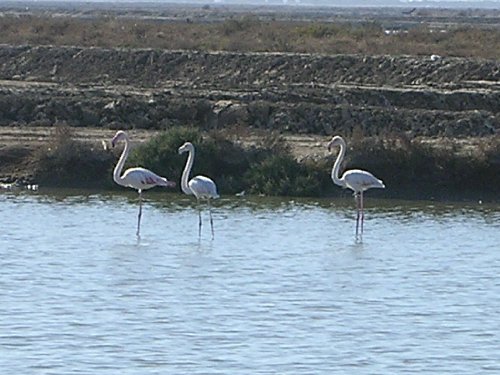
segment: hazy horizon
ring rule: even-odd
[[[434,7],[459,8],[491,8],[500,9],[500,0],[332,0],[231,0],[40,0],[10,0],[6,1],[0,1],[0,4],[5,4],[18,2],[25,3],[50,3],[54,2],[61,3],[87,3],[91,2],[108,3],[157,3],[188,4],[199,5],[197,4],[210,5],[224,4],[233,5],[241,4],[244,5],[256,5],[261,6],[270,5],[275,6],[279,5],[296,6],[341,7],[391,7],[395,6],[402,7],[430,8]]]

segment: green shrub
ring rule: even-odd
[[[193,128],[175,127],[152,138],[139,146],[132,151],[130,157],[127,162],[127,167],[141,166],[149,169],[160,175],[167,177],[170,180],[178,180],[182,171],[179,167],[186,156],[178,156],[178,149],[184,142],[189,141],[196,145],[202,140],[201,134],[198,130]]]
[[[200,174],[208,176],[215,181],[221,193],[233,194],[244,190],[251,193],[271,195],[310,196],[322,194],[328,179],[328,173],[313,164],[298,163],[291,154],[285,142],[279,137],[272,135],[266,137],[257,145],[245,148],[225,137],[220,133],[210,133],[203,137],[199,130],[192,128],[179,127],[168,130],[136,148],[133,152],[128,162],[129,166],[142,166],[150,169],[174,181],[179,181],[187,159],[187,155],[178,155],[178,149],[184,142],[189,141],[194,144],[196,151],[195,161],[190,177]]]
[[[191,141],[196,147],[196,156],[191,177],[198,174],[206,175],[215,180],[221,194],[233,194],[244,190],[254,194],[290,196],[320,196],[342,194],[340,189],[334,186],[330,178],[330,171],[337,154],[333,152],[328,158],[318,161],[296,161],[286,142],[279,135],[273,134],[263,137],[256,145],[244,147],[221,133],[202,134],[197,128],[175,127],[156,136],[133,150],[126,167],[143,166],[178,183],[188,156],[178,154],[178,149],[185,141]],[[465,193],[497,195],[500,184],[500,139],[493,138],[479,147],[466,149],[458,148],[455,143],[433,145],[409,139],[401,135],[388,134],[383,137],[364,137],[359,131],[346,141],[349,148],[341,173],[346,169],[357,168],[368,170],[384,181],[389,195],[411,197],[448,197]],[[47,186],[84,187],[113,187],[111,172],[118,156],[92,144],[75,140],[72,129],[66,126],[55,127],[47,143],[35,153],[33,177],[37,183]]]
[[[114,160],[110,153],[99,147],[93,147],[89,144],[75,140],[71,128],[64,126],[57,126],[46,144],[35,153],[35,169],[33,175],[34,180],[38,183],[46,186],[69,187],[103,187],[110,186],[111,182],[110,178]]]
[[[215,180],[221,192],[232,193],[242,190],[242,181],[238,174],[247,169],[249,165],[247,155],[241,147],[222,137],[210,134],[203,138],[199,129],[183,127],[174,127],[155,137],[135,149],[132,154],[127,164],[134,166],[142,166],[150,169],[174,181],[179,181],[187,159],[187,155],[178,155],[178,148],[187,141],[193,143],[196,151],[194,163],[190,178],[201,173]]]
[[[494,193],[495,186],[500,186],[500,156],[498,142],[493,142],[474,153],[461,151],[454,143],[435,145],[428,144],[413,140],[409,140],[402,136],[393,135],[385,138],[365,138],[352,142],[346,157],[345,169],[360,168],[368,170],[383,180],[386,186],[391,189],[392,193],[404,192],[407,196],[440,195],[474,192]]]
[[[254,193],[277,196],[316,196],[323,195],[328,182],[327,172],[311,164],[304,164],[297,162],[291,154],[277,154],[269,157],[257,164],[252,165],[245,175],[246,182],[249,187],[250,192]]]

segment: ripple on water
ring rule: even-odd
[[[198,212],[192,200],[148,191],[139,241],[135,236],[138,203],[133,192],[105,195],[76,192],[45,192],[41,190],[33,194],[0,194],[0,211],[6,219],[0,232],[0,366],[8,373],[131,373],[138,374],[191,373],[398,373],[402,372],[475,373],[498,370],[500,285],[497,275],[500,210],[494,205],[455,204],[370,200],[367,209],[363,242],[354,241],[354,205],[352,200],[291,200],[256,198],[221,199],[214,206],[215,240],[211,240],[207,213],[203,211],[202,237],[198,239]]]

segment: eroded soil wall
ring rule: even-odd
[[[500,128],[500,62],[482,59],[345,55],[327,56],[321,55],[246,53],[213,53],[182,51],[114,49],[67,47],[0,46],[0,125],[50,126],[56,123],[65,123],[72,126],[86,126],[161,129],[177,124],[192,125],[207,129],[238,125],[308,134],[350,133],[356,127],[368,135],[389,132],[405,132],[412,136],[447,136],[452,137],[485,136],[497,134]]]

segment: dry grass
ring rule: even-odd
[[[124,19],[106,16],[100,18],[84,19],[65,17],[54,18],[50,17],[25,15],[20,17],[6,16],[0,18],[0,43],[13,44],[67,45],[113,47],[177,49],[276,52],[294,52],[336,54],[340,53],[391,54],[470,56],[486,58],[500,58],[500,49],[490,47],[500,45],[500,30],[469,27],[451,28],[443,32],[438,32],[424,25],[413,28],[406,32],[387,34],[379,23],[368,23],[360,25],[331,23],[287,21],[261,21],[251,15],[216,23],[173,23],[150,20]]]

